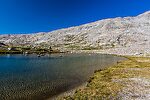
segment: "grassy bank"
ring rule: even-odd
[[[150,58],[136,57],[128,57],[127,56],[128,60],[120,62],[119,62],[114,66],[112,66],[106,69],[97,71],[94,74],[89,80],[87,86],[84,88],[76,90],[76,91],[73,96],[68,96],[61,99],[65,100],[63,99],[68,100],[110,100],[127,99],[125,100],[145,99],[149,98],[150,90]]]
[[[5,48],[0,48],[0,54],[46,54],[59,53],[65,53],[63,52],[62,52],[59,50],[48,49],[38,48],[31,48],[27,47],[29,48],[25,47],[27,48],[23,47],[13,47],[13,49],[12,50],[8,50],[5,46]]]
[[[22,54],[22,52],[20,51],[12,51],[4,50],[0,50],[0,54]]]

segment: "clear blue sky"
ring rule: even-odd
[[[150,10],[150,0],[0,0],[0,34],[13,33],[26,33],[41,32],[45,32],[54,30],[67,27],[79,25],[95,21],[106,18],[109,18],[121,16],[121,17],[126,16],[134,16],[144,12]]]

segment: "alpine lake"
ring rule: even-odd
[[[75,54],[55,54],[47,55],[39,57],[36,55],[27,55],[27,56],[19,54],[12,54],[0,55],[0,100],[45,100],[54,96],[55,96],[72,89],[88,81],[89,77],[93,74],[95,70],[106,68],[106,67],[116,63],[121,60],[123,60],[126,58],[110,55],[100,54],[76,53],[78,54],[73,53]]]

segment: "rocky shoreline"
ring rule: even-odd
[[[89,82],[91,79],[91,77],[88,78],[90,79],[86,82],[72,89],[57,95],[46,100],[65,100],[65,98],[70,96],[74,96],[74,93],[75,95],[77,91],[82,89],[86,88],[89,83]],[[95,52],[91,51],[93,52],[89,52],[85,51],[87,52],[83,51],[73,51],[70,53],[78,53],[76,54],[82,53],[80,54],[84,53],[88,54],[87,53],[91,55],[92,54],[102,54],[100,53]],[[100,70],[96,70],[93,74],[92,76],[97,72],[101,71]],[[123,56],[115,55],[113,56],[123,57],[124,58]],[[125,60],[127,58],[123,59]],[[108,55],[110,55],[109,53]],[[104,53],[103,52],[103,54],[104,54]],[[107,55],[107,54],[106,53],[106,55]],[[121,59],[121,61],[122,61],[122,60]],[[102,69],[101,68],[101,70],[102,70]]]
[[[150,96],[150,76],[149,78],[150,72],[149,73],[150,67],[150,58],[148,57],[136,57],[126,56],[127,60],[119,62],[115,65],[105,69],[104,70],[96,71],[89,81],[88,81],[87,85],[81,88],[75,90],[73,90],[77,92],[72,92],[72,94],[68,96],[69,95],[59,98],[59,100],[82,99],[80,100],[87,99],[115,99],[128,100],[126,99],[135,100],[147,100]]]

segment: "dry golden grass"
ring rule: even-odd
[[[145,78],[150,80],[150,58],[138,57],[128,57],[127,56],[128,60],[120,62],[119,62],[114,66],[112,66],[104,70],[100,71],[96,71],[94,75],[90,78],[86,87],[78,90],[77,89],[73,96],[68,96],[61,99],[70,100],[117,100],[121,98],[120,94],[126,86],[126,84],[134,84],[129,79],[133,78],[137,78],[140,77]],[[135,86],[136,88],[136,85]]]

